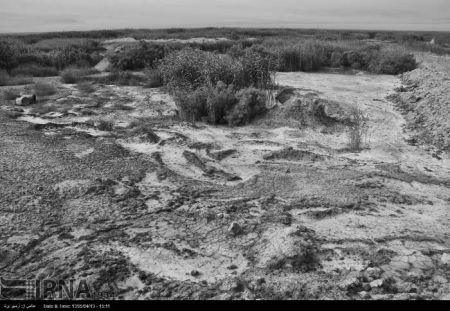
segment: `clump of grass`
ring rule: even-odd
[[[53,95],[57,93],[57,90],[55,86],[49,83],[43,82],[37,82],[35,85],[34,90],[35,88],[35,94],[38,96],[49,96]]]
[[[7,89],[3,91],[3,96],[4,100],[14,100],[19,97],[20,97],[20,92],[16,89]]]
[[[105,120],[100,120],[97,125],[97,129],[101,131],[112,131],[114,127],[114,126],[113,122]]]
[[[367,135],[369,118],[367,114],[366,114],[358,107],[353,107],[350,112],[350,119],[348,133],[348,146],[350,150],[355,151],[360,151],[363,147],[364,141]]]

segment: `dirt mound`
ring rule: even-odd
[[[448,116],[450,113],[450,107],[449,103],[450,97],[450,73],[449,57],[427,56],[419,69],[402,75],[402,81],[405,85],[397,90],[399,95],[396,102],[399,108],[404,112],[407,122],[407,128],[415,134],[414,137],[417,142],[423,144],[431,144],[442,150],[450,150],[450,122],[448,122]]]
[[[277,99],[281,104],[275,107],[268,115],[271,120],[276,119],[276,120],[281,119],[280,123],[288,124],[292,123],[292,121],[303,127],[330,126],[334,126],[338,124],[346,124],[350,119],[350,115],[347,107],[336,101],[321,98],[316,94],[309,93],[302,95],[295,92],[295,89],[291,88],[285,88],[277,95]]]

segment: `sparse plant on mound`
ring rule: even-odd
[[[367,135],[368,129],[368,123],[369,119],[368,115],[363,112],[360,107],[352,107],[350,113],[350,118],[348,132],[348,146],[350,150],[355,151],[360,151],[362,148]]]
[[[48,96],[56,94],[57,90],[55,86],[49,83],[43,82],[37,82],[35,85],[34,90],[35,88],[35,94],[38,96]]]

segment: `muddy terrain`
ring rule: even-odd
[[[406,127],[405,113],[392,97],[406,87],[401,77],[353,72],[324,72],[320,73],[277,73],[276,81],[286,92],[275,101],[266,115],[243,127],[214,126],[202,123],[194,124],[178,121],[174,100],[161,89],[107,85],[96,85],[94,93],[85,93],[57,78],[37,78],[58,86],[57,94],[39,99],[37,104],[18,108],[13,101],[2,101],[0,113],[0,273],[6,278],[87,279],[97,291],[114,290],[119,298],[132,299],[448,299],[450,294],[450,156],[444,151],[436,152],[419,144],[411,143],[411,131]],[[345,123],[349,109],[356,106],[369,115],[369,129],[363,151],[355,152],[348,149],[348,135]],[[426,56],[420,70],[425,70],[430,58]],[[26,93],[29,86],[16,88]]]

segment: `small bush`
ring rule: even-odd
[[[348,137],[349,141],[348,145],[349,149],[353,151],[357,151],[361,150],[368,130],[368,123],[369,119],[367,115],[358,107],[354,107],[351,109],[350,116],[351,120],[349,126]]]
[[[413,54],[407,53],[405,50],[397,48],[386,48],[381,50],[377,58],[373,59],[370,66],[371,71],[378,73],[395,75],[399,74],[416,69],[417,67],[417,63],[415,58]]]
[[[178,90],[174,93],[177,106],[180,113],[179,115],[182,120],[188,121],[193,123],[200,120],[208,114],[207,105],[208,93],[205,88],[199,88],[193,91]]]
[[[124,51],[111,55],[109,58],[114,68],[121,70],[137,70],[142,69],[146,67],[153,67],[156,63],[158,61],[163,58],[165,54],[165,50],[164,46],[155,44],[149,44],[143,41],[138,43],[139,44],[126,49]]]
[[[14,89],[7,89],[3,91],[3,96],[4,100],[14,100],[19,97],[20,97],[20,92],[18,90]]]
[[[222,82],[219,82],[216,87],[209,90],[206,103],[208,112],[209,122],[212,124],[226,123],[225,117],[228,111],[232,109],[239,101],[232,86],[228,86]]]
[[[48,66],[44,66],[37,64],[24,64],[12,70],[11,73],[13,75],[20,75],[38,77],[44,77],[57,76],[59,72],[58,71],[58,70],[52,67]]]
[[[163,60],[159,68],[165,83],[172,91],[181,90],[186,91],[196,89],[208,85],[214,85],[218,82],[221,81],[228,85],[234,83],[241,67],[239,63],[234,60],[231,56],[227,55],[214,54],[210,52],[206,52],[189,48],[171,53]]]
[[[257,116],[263,114],[267,110],[266,106],[267,98],[266,94],[262,91],[254,88],[248,88],[240,91],[237,95],[239,101],[227,115],[226,118],[230,126],[235,126],[244,125],[249,123]]]
[[[56,87],[53,85],[49,83],[41,82],[37,82],[35,85],[34,90],[35,88],[35,94],[38,96],[47,96],[54,95],[57,91]]]

